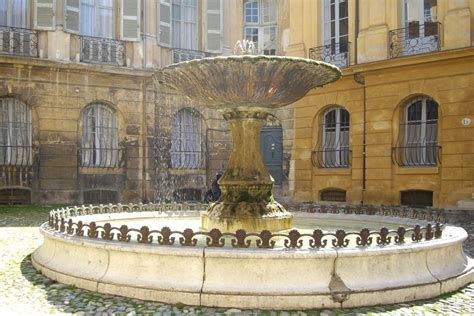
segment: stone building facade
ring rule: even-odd
[[[297,1],[291,2],[290,21],[291,39],[287,54],[323,59],[337,64],[342,68],[343,77],[339,82],[311,92],[295,105],[295,134],[290,182],[290,188],[296,201],[325,201],[393,205],[412,205],[444,207],[469,205],[474,197],[474,123],[474,48],[474,1],[406,1],[402,0],[392,1]]]
[[[446,207],[472,198],[474,171],[473,116],[474,0],[363,0],[94,0],[4,0],[5,6],[0,11],[0,203],[83,203],[202,199],[216,173],[223,170],[232,145],[226,123],[219,114],[155,84],[153,77],[154,70],[174,62],[211,56],[232,54],[236,41],[244,38],[256,42],[257,53],[305,57],[328,61],[341,67],[344,77],[337,83],[312,91],[297,103],[275,111],[275,118],[262,133],[262,154],[277,182],[276,193],[283,202],[324,201],[379,204],[414,204]]]

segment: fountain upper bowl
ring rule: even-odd
[[[308,59],[293,57],[254,55],[241,55],[237,56],[223,56],[192,60],[174,64],[163,68],[156,72],[155,77],[160,84],[176,90],[186,96],[194,103],[220,109],[227,109],[243,107],[276,108],[290,104],[300,99],[312,89],[338,80],[341,76],[341,72],[338,67],[324,62]]]

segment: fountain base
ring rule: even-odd
[[[263,230],[268,230],[274,232],[289,229],[293,227],[293,215],[287,211],[284,206],[273,200],[267,203],[265,202],[218,202],[211,204],[207,212],[201,215],[201,227],[208,230],[215,228],[225,232],[234,232],[242,228],[248,232],[256,232],[260,233]],[[226,211],[231,210],[231,215]]]

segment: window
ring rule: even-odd
[[[83,203],[86,204],[107,204],[111,203],[114,204],[118,203],[118,195],[117,191],[107,190],[93,190],[89,191],[85,191],[83,194]]]
[[[172,40],[172,44],[173,48],[180,48],[193,50],[197,50],[198,46],[197,25],[197,0],[172,0]]]
[[[348,38],[348,0],[324,0],[324,25],[323,29],[324,45],[330,48],[330,53],[333,55],[341,55],[340,58],[347,58],[348,47],[349,43]]]
[[[403,12],[404,16],[404,22],[407,29],[409,39],[429,37],[434,35],[437,36],[438,32],[436,21],[437,21],[437,0],[404,0]]]
[[[339,107],[334,107],[329,109],[324,113],[322,122],[321,131],[318,143],[315,150],[313,152],[313,163],[322,168],[344,168],[350,166],[349,133],[349,111]]]
[[[277,22],[277,2],[274,0],[253,0],[244,2],[244,38],[253,42],[259,53],[267,55],[276,55]]]
[[[31,204],[31,191],[27,189],[9,188],[5,188],[7,189],[1,189],[0,192],[0,205],[22,205]]]
[[[94,167],[113,168],[119,166],[118,129],[117,124],[116,113],[112,108],[100,103],[95,103],[86,107],[82,114],[82,123],[83,127],[82,142],[82,167]]]
[[[80,13],[80,35],[106,38],[114,38],[114,0],[81,0]]]
[[[321,201],[325,201],[342,202],[346,202],[346,191],[337,189],[328,189],[321,191]]]
[[[437,142],[438,116],[438,105],[434,100],[428,97],[418,97],[408,103],[404,110],[402,121],[400,128],[400,136],[395,149],[395,161],[402,166],[436,166],[439,158],[439,146]]]
[[[28,0],[0,0],[0,26],[6,26],[24,28],[28,28]]]
[[[195,169],[202,168],[203,155],[202,150],[202,138],[201,134],[202,124],[199,115],[194,111],[190,109],[182,109],[173,116],[171,134],[171,167],[174,168]]]
[[[431,191],[415,190],[410,190],[408,191],[402,191],[401,194],[401,205],[403,205],[415,207],[428,207],[433,205],[433,192]]]
[[[0,98],[0,165],[27,166],[32,164],[32,128],[31,109],[22,102],[14,98]]]

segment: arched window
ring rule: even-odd
[[[325,201],[342,202],[346,202],[346,192],[345,190],[335,189],[326,189],[322,191],[321,190],[320,196],[321,194],[321,201]]]
[[[179,169],[195,169],[202,168],[203,164],[202,141],[201,131],[202,127],[202,123],[199,114],[189,108],[180,110],[176,113],[172,120],[171,137],[171,167]]]
[[[350,166],[349,133],[349,127],[350,123],[349,118],[349,112],[341,107],[332,107],[323,114],[323,118],[321,126],[321,130],[318,143],[316,148],[313,152],[313,163],[322,168],[344,168]]]
[[[9,97],[4,98],[0,98],[0,165],[27,166],[32,164],[32,126],[31,109],[19,100]]]
[[[119,163],[118,129],[117,124],[116,111],[105,104],[99,103],[94,103],[87,106],[82,113],[82,164],[83,167],[96,167],[111,168],[118,167]]]
[[[409,102],[404,109],[400,127],[400,136],[394,151],[394,158],[400,166],[436,166],[439,159],[439,149],[437,132],[438,126],[438,104],[432,99],[428,97],[417,97]]]

